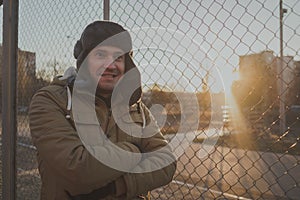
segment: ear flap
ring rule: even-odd
[[[80,54],[83,50],[82,44],[80,40],[78,40],[75,45],[74,48],[73,52],[73,56],[77,59]]]
[[[77,58],[76,63],[77,69],[79,69],[82,64],[88,53],[88,51],[84,50],[83,47],[81,40],[78,40],[75,45],[74,47],[73,56],[74,56],[76,60]]]

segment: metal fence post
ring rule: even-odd
[[[104,0],[103,3],[103,19],[105,20],[109,20],[110,16],[109,17],[110,4],[110,0]]]
[[[19,3],[18,0],[4,0],[3,5],[3,56],[2,79],[2,141],[2,156],[3,160],[2,167],[2,179],[3,183],[2,188],[2,198],[12,200],[16,199],[16,134],[17,130],[16,121],[16,87],[17,63],[18,35],[18,7]]]

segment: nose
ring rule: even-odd
[[[106,64],[106,68],[111,69],[116,68],[115,58],[111,56],[108,58],[107,57]]]

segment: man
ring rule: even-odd
[[[132,70],[138,71],[129,53],[132,48],[130,35],[123,27],[115,23],[106,21],[95,21],[86,27],[74,48],[74,56],[77,60],[78,75],[72,68],[68,69],[63,76],[58,77],[48,86],[38,91],[32,99],[29,112],[31,133],[33,142],[37,148],[38,154],[39,171],[42,179],[41,200],[56,199],[60,200],[79,199],[140,199],[142,195],[153,189],[167,184],[171,181],[176,169],[176,160],[153,119],[151,114],[141,101],[141,86],[137,87],[127,101],[119,103],[129,91],[117,89],[117,84],[124,85],[133,81],[140,84],[140,74],[138,73],[126,80],[126,73]],[[95,114],[96,123],[89,114],[85,115],[91,107]],[[128,110],[128,116],[121,113]],[[93,99],[87,102],[86,99]]]

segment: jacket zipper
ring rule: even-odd
[[[110,123],[111,113],[112,113],[111,108],[109,108],[107,116],[107,119],[105,128],[105,132],[104,132],[107,136],[108,132],[107,134],[108,129],[109,121]]]

